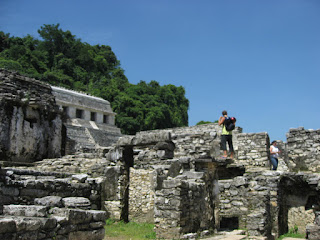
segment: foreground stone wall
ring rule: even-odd
[[[104,239],[105,232],[104,228],[106,216],[105,211],[73,209],[64,209],[53,207],[53,208],[37,205],[6,205],[4,208],[4,215],[0,215],[0,237],[7,240],[24,239],[33,240],[50,239],[73,240],[100,240]]]
[[[316,172],[320,172],[320,129],[316,130],[307,130],[302,127],[298,128],[290,129],[287,135],[287,161],[289,166],[291,170],[298,171],[298,170]]]
[[[190,172],[186,171],[180,176],[173,178],[169,178],[163,181],[163,185],[161,189],[156,192],[155,221],[157,237],[167,239],[180,239],[187,233],[194,233],[206,230],[215,224],[214,214],[216,193],[215,192],[216,188],[214,178],[214,172]]]
[[[16,73],[0,69],[0,156],[0,160],[20,162],[31,162],[43,159],[49,157],[58,157],[61,153],[62,131],[62,122],[60,113],[58,107],[55,102],[54,96],[52,95],[50,86],[44,83],[20,75]]]
[[[7,177],[6,182],[0,182],[0,193],[1,191],[0,205],[11,204],[20,204],[33,205],[36,198],[40,198],[48,196],[71,197],[82,197],[90,199],[90,203],[87,207],[91,209],[101,209],[101,186],[104,179],[98,178],[90,178],[88,175],[84,174],[73,175],[64,173],[53,173],[55,172],[48,173],[29,170],[23,170],[6,168],[2,170]]]
[[[44,172],[25,170],[2,168],[0,174],[0,236],[4,239],[27,239],[36,240],[40,239],[83,240],[102,240],[104,237],[104,227],[107,216],[106,212],[97,210],[101,208],[101,190],[103,178],[91,178],[85,174],[74,175],[63,173]]]

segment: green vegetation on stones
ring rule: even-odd
[[[110,238],[119,239],[129,239],[133,240],[144,239],[156,239],[156,234],[154,231],[154,226],[153,224],[145,223],[139,223],[133,222],[125,223],[122,221],[115,221],[111,219],[107,219],[106,221],[105,230],[106,236]]]
[[[217,120],[213,122],[209,121],[204,121],[203,120],[199,121],[196,125],[210,124],[213,123],[218,123],[218,120]]]
[[[298,232],[298,228],[296,225],[294,228],[290,229],[288,233],[285,234],[280,236],[277,240],[281,240],[287,237],[294,238],[303,238],[303,239],[305,238],[305,234],[302,234]]]

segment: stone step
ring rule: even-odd
[[[7,205],[3,205],[3,210],[2,208],[3,215],[13,216],[34,217],[48,217],[48,209],[56,207],[69,208],[83,210],[91,210],[91,203],[89,199],[82,197],[68,197],[64,198],[57,196],[47,196],[42,198],[35,198],[34,201],[36,205],[17,205],[13,204]]]
[[[2,233],[10,236],[9,232],[10,233],[23,232],[32,232],[36,231],[40,229],[45,229],[46,233],[52,231],[56,228],[57,224],[57,220],[54,218],[35,217],[15,216],[1,216],[0,214],[0,237]],[[15,238],[4,238],[7,239],[17,239]],[[29,238],[24,238],[24,239],[28,239]],[[54,234],[52,234],[53,238]]]
[[[35,240],[42,239],[62,239],[77,240],[81,239],[92,240],[103,240],[105,231],[104,227],[107,216],[106,211],[59,208],[51,208],[48,212],[50,215],[43,217],[0,215],[0,239],[31,239]],[[26,210],[31,208],[36,209],[40,206],[21,206],[19,207]],[[10,212],[7,207],[6,213],[15,214],[12,207],[9,208]],[[22,212],[17,205],[18,212]],[[24,211],[24,215],[31,215],[25,212]],[[37,215],[35,212],[33,215]]]
[[[50,216],[59,216],[64,217],[71,218],[78,214],[79,215],[86,215],[90,220],[101,221],[105,221],[107,217],[105,211],[99,210],[81,209],[77,208],[59,207],[52,207],[50,208],[45,206],[33,205],[3,205],[3,215],[0,215],[1,218],[8,217],[16,217],[43,218],[47,218]],[[74,219],[74,221],[80,221],[78,220]]]
[[[89,199],[84,197],[67,197],[63,198],[58,196],[48,196],[41,198],[37,198],[33,201],[37,204],[42,206],[51,207],[56,207],[75,208],[87,210],[91,208],[91,203]]]
[[[89,199],[82,197],[66,197],[68,198],[63,198],[62,201],[63,205],[68,208],[75,208],[86,209],[90,209],[91,205],[91,203]]]
[[[47,207],[43,206],[29,205],[4,205],[3,208],[3,214],[6,215],[14,216],[33,217],[46,217],[48,216]]]

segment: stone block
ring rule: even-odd
[[[65,207],[72,208],[76,208],[89,209],[91,205],[91,203],[89,199],[82,197],[67,197],[62,199],[62,203]]]
[[[72,179],[75,180],[80,181],[78,182],[84,183],[89,176],[86,174],[75,174],[77,175],[72,175]]]
[[[163,188],[169,189],[170,188],[179,188],[186,185],[187,184],[179,179],[172,179],[170,180],[164,180],[163,183]]]
[[[75,209],[68,209],[67,214],[69,221],[73,224],[89,223],[93,218],[93,215],[89,213],[85,210]]]
[[[187,176],[188,179],[203,179],[204,175],[204,172],[187,171],[186,171],[182,173],[184,174],[183,175]]]
[[[306,230],[307,235],[307,239],[312,240],[319,240],[320,238],[320,226],[316,225],[307,225]]]
[[[62,197],[56,196],[46,196],[48,197],[39,198],[35,198],[34,202],[35,204],[49,207],[61,207],[62,205],[62,201],[61,203]]]
[[[14,220],[13,219],[4,217],[5,218],[0,218],[0,233],[5,233],[16,232],[16,224]]]
[[[1,190],[3,195],[12,196],[14,197],[15,195],[15,197],[19,195],[19,190],[17,188],[11,187],[7,187],[3,186],[2,188],[1,186]]]
[[[27,205],[6,205],[4,206],[3,207],[3,213],[6,215],[17,216],[36,217],[46,217],[47,215],[47,207],[43,206]]]

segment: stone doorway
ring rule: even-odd
[[[309,224],[314,224],[315,216],[313,207],[319,204],[319,193],[314,189],[306,182],[305,182],[301,176],[296,176],[294,177],[284,177],[280,183],[282,195],[283,196],[280,205],[278,218],[279,222],[279,235],[283,235],[291,230],[297,230],[299,233],[304,234],[306,233],[306,226]]]

